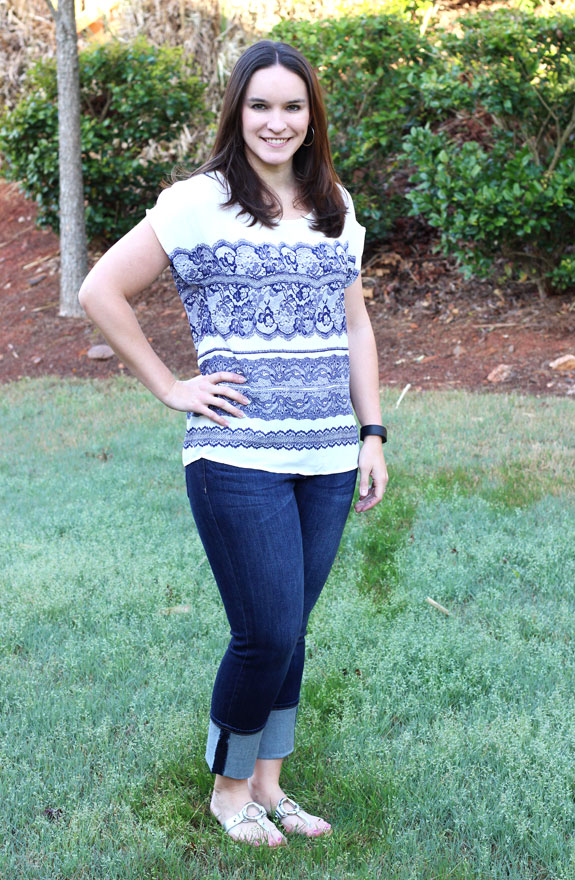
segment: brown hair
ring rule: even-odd
[[[310,128],[305,140],[293,156],[293,167],[298,187],[297,205],[314,213],[311,229],[323,232],[326,236],[335,237],[341,234],[345,220],[346,208],[333,163],[328,139],[326,113],[319,83],[313,68],[300,52],[288,44],[265,40],[252,45],[238,60],[233,70],[225,92],[219,125],[210,158],[194,174],[218,171],[222,173],[229,187],[230,197],[224,206],[240,205],[240,214],[249,214],[252,219],[250,226],[258,222],[272,228],[281,216],[281,206],[277,198],[250,165],[245,154],[242,132],[242,112],[245,94],[249,81],[256,71],[279,64],[299,76],[306,85],[310,107]]]

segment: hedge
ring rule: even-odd
[[[169,177],[173,164],[173,158],[147,160],[146,154],[152,142],[166,147],[179,133],[184,121],[193,126],[205,126],[210,116],[203,103],[204,87],[197,75],[191,72],[180,49],[154,47],[142,38],[130,44],[114,42],[81,52],[79,56],[82,119],[81,126],[87,233],[90,239],[114,240],[129,230],[141,218],[144,205],[153,205],[163,178]],[[35,199],[39,206],[38,223],[59,230],[58,207],[59,187],[57,133],[58,122],[56,65],[54,60],[38,62],[30,71],[24,95],[16,107],[0,119],[0,150],[4,156],[3,173],[7,178],[19,181],[25,193]]]

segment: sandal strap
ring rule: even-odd
[[[261,805],[255,802],[247,802],[244,806],[238,813],[222,823],[223,830],[227,832],[243,822],[255,822],[268,831],[268,827],[264,821],[267,815],[265,808]],[[251,815],[247,812],[249,807],[255,807],[258,813]]]
[[[301,808],[297,802],[287,796],[283,796],[279,801],[275,811],[275,815],[276,819],[281,820],[287,817],[296,816],[308,826],[311,824],[302,814]],[[286,802],[292,803],[293,807],[285,807]]]

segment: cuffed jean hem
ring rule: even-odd
[[[262,734],[257,757],[261,759],[276,759],[283,758],[294,751],[295,727],[298,705],[284,709],[272,710]]]
[[[212,773],[238,779],[247,779],[253,774],[254,766],[263,732],[262,730],[252,734],[238,734],[219,727],[210,718],[206,751],[206,760]]]
[[[210,718],[206,751],[206,760],[212,773],[236,779],[246,779],[252,776],[257,758],[270,760],[284,758],[294,750],[295,726],[297,706],[272,711],[263,730],[249,734],[238,734],[219,727]]]

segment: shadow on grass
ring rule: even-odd
[[[376,775],[351,756],[349,760],[329,756],[329,725],[317,715],[316,707],[308,706],[300,724],[300,740],[297,751],[286,760],[282,780],[285,791],[292,794],[309,811],[324,815],[332,822],[334,833],[330,838],[313,840],[297,835],[290,836],[288,846],[270,850],[265,847],[256,848],[237,844],[227,837],[208,811],[212,779],[200,749],[159,766],[153,776],[130,796],[130,807],[139,820],[166,835],[169,847],[179,851],[179,863],[188,867],[188,877],[270,877],[270,871],[279,870],[286,877],[316,876],[317,869],[328,872],[347,863],[355,865],[354,873],[337,873],[338,877],[370,876],[366,864],[382,863],[390,851],[390,818],[395,790],[393,780],[385,776],[383,770]],[[146,876],[161,878],[171,876],[166,863],[146,864]],[[345,694],[333,687],[330,701],[345,699]],[[325,708],[320,700],[322,716]]]
[[[386,616],[393,618],[403,610],[401,600],[394,602],[393,594],[400,578],[398,567],[399,554],[412,538],[411,530],[421,502],[445,501],[457,495],[469,497],[476,495],[495,507],[506,509],[527,508],[552,492],[557,483],[552,475],[536,474],[520,461],[507,464],[494,472],[461,468],[438,470],[426,478],[400,471],[393,474],[382,503],[367,515],[362,534],[363,561],[360,588],[363,593],[371,595],[378,610],[385,611]]]

